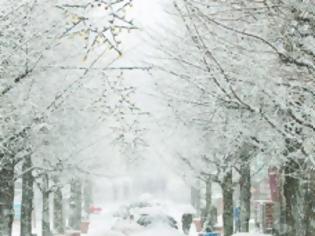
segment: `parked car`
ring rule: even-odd
[[[140,202],[134,202],[127,205],[123,205],[114,213],[114,217],[127,218],[131,215],[133,215],[139,210],[143,208],[151,207],[152,206],[151,204],[147,202],[143,202],[139,201]]]
[[[128,218],[128,217],[130,213],[129,214],[129,209],[128,205],[122,205],[113,215],[114,217],[125,218],[125,219]]]
[[[178,229],[177,221],[172,217],[165,214],[143,214],[145,215],[141,215],[137,222],[140,225],[146,227],[153,225],[160,224],[166,225],[174,229]]]

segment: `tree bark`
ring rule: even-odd
[[[274,214],[275,218],[273,226],[274,233],[272,233],[276,236],[281,236],[286,230],[286,219],[285,221],[286,215],[286,209],[284,191],[284,170],[282,167],[279,172],[279,201],[274,203]]]
[[[81,180],[77,179],[76,179],[71,182],[71,187],[70,206],[70,214],[69,225],[71,229],[76,230],[80,230],[80,228],[82,217],[82,187]]]
[[[206,202],[206,209],[207,215],[209,214],[211,209],[212,203],[212,184],[211,179],[208,179],[206,183],[206,198],[205,196]]]
[[[314,212],[315,206],[315,170],[311,168],[307,171],[309,171],[309,175],[308,184],[307,193],[305,197],[305,213],[304,222],[306,230],[306,235],[312,235],[315,231],[315,210]]]
[[[33,200],[34,193],[33,189],[34,179],[31,169],[33,167],[31,155],[29,155],[24,158],[22,169],[23,174],[22,179],[22,193],[21,214],[21,221],[20,234],[24,236],[31,236],[32,234],[32,222]]]
[[[92,182],[89,180],[85,180],[84,183],[83,196],[84,194],[84,204],[83,202],[84,208],[85,218],[88,219],[90,214],[89,210],[92,204],[92,193],[93,195]]]
[[[56,233],[60,234],[64,234],[65,232],[65,224],[63,206],[63,197],[62,190],[59,186],[54,193],[53,206],[54,206],[53,211],[54,209],[53,216],[54,214],[53,221],[53,226]]]
[[[250,212],[251,208],[250,204],[251,200],[251,175],[250,164],[248,160],[246,160],[241,163],[240,170],[240,178],[239,182],[240,186],[240,231],[243,232],[249,232],[249,228]]]
[[[210,178],[209,178],[206,183],[206,194],[205,198],[206,200],[205,215],[204,229],[208,228],[213,229],[215,224],[217,223],[217,214],[216,209],[212,204],[212,182]]]
[[[0,236],[10,236],[12,231],[12,225],[14,217],[13,202],[14,204],[14,164],[12,158],[13,158],[0,153],[0,164],[1,162],[0,171]]]
[[[297,204],[297,195],[299,183],[298,179],[297,179],[292,176],[293,172],[297,170],[297,168],[296,164],[293,160],[289,160],[285,165],[284,170],[285,177],[284,175],[284,177],[283,192],[285,200],[285,219],[286,227],[285,225],[284,235],[289,236],[296,236],[296,227],[294,213],[294,208]]]
[[[200,181],[196,181],[195,185],[193,186],[191,186],[191,205],[196,209],[197,215],[200,215],[201,209],[201,204],[200,187]]]
[[[50,195],[49,188],[49,178],[47,174],[44,174],[43,176],[43,180],[42,199],[42,236],[51,236],[50,225],[50,214],[49,195]]]
[[[224,236],[231,236],[233,233],[233,189],[232,174],[232,170],[228,170],[224,177],[223,181],[221,185],[222,190],[223,194],[223,206],[224,204],[223,211],[223,222],[224,232]]]

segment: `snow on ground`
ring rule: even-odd
[[[176,230],[166,226],[159,225],[151,227],[146,228],[137,226],[134,222],[127,221],[119,221],[113,217],[113,214],[123,203],[115,205],[105,206],[103,208],[105,212],[99,215],[92,215],[90,229],[88,236],[162,236],[185,236],[180,230]],[[194,209],[189,205],[185,204],[181,204],[175,203],[171,201],[154,201],[159,204],[154,204],[150,210],[150,207],[146,207],[138,211],[138,213],[146,212],[157,213],[163,212],[170,215],[176,219],[178,223],[179,229],[181,229],[181,217],[184,212],[194,212]],[[257,233],[238,233],[232,236],[272,236],[265,234],[255,232]],[[198,234],[194,225],[191,226],[190,236],[197,236]]]
[[[149,228],[137,233],[133,234],[130,235],[132,236],[185,236],[179,231],[168,227],[162,226],[156,226],[154,227],[149,227]]]
[[[14,221],[13,223],[13,227],[12,231],[13,229],[12,235],[15,236],[19,236],[20,234],[20,225],[18,221]]]
[[[272,236],[268,234],[256,233],[238,233],[233,235],[234,236]]]
[[[112,205],[107,205],[102,207],[102,209],[103,209],[101,213],[96,215],[91,215],[89,231],[88,236],[104,236],[105,231],[106,232],[111,233],[107,236],[121,236],[117,234],[114,234],[118,232],[108,232],[110,231],[112,226],[115,224],[116,220],[113,216],[115,210],[117,210],[118,206],[117,204],[110,204]]]
[[[103,211],[100,215],[92,215],[91,220],[90,228],[88,236],[152,236],[185,236],[180,230],[176,230],[164,225],[157,225],[149,227],[144,227],[140,226],[135,223],[128,220],[124,220],[117,218],[113,217],[114,213],[123,205],[127,205],[131,203],[116,203],[114,207],[111,203],[110,205],[105,205],[102,207]],[[145,207],[137,209],[133,212],[137,214],[148,213],[152,214],[159,213],[164,213],[173,217],[178,223],[178,227],[181,228],[181,215],[185,212],[192,212],[195,210],[189,205],[181,204],[177,204],[173,202],[169,201],[160,201],[146,198],[145,201],[152,203],[152,207]],[[196,235],[195,227],[192,227],[192,236]]]
[[[127,205],[131,203],[114,203],[106,204],[102,205],[102,212],[99,214],[91,215],[90,222],[89,233],[85,236],[162,236],[184,236],[180,229],[181,229],[181,217],[183,213],[194,213],[194,209],[190,205],[184,204],[175,203],[171,201],[161,201],[155,200],[149,202],[155,202],[152,207],[153,208],[148,207],[141,209],[138,213],[146,212],[150,213],[158,213],[163,212],[171,216],[178,222],[178,226],[179,230],[173,229],[167,226],[163,225],[156,225],[149,227],[143,227],[138,225],[134,222],[130,222],[129,220],[124,220],[114,217],[114,213],[123,205]],[[271,236],[265,234],[257,233],[239,233],[232,236]],[[13,228],[13,236],[19,236],[19,225],[17,221]],[[198,234],[193,223],[190,233],[190,236],[197,236]],[[40,225],[38,222],[36,231],[40,231]],[[41,236],[40,232],[36,232],[38,236]]]

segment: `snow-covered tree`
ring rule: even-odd
[[[228,165],[240,171],[249,172],[248,161],[252,159],[250,153],[259,156],[266,164],[284,166],[292,181],[284,187],[287,202],[287,222],[290,226],[286,233],[298,232],[300,223],[294,223],[291,219],[290,212],[303,212],[302,208],[291,211],[290,207],[297,206],[297,198],[303,201],[302,197],[294,197],[292,186],[299,186],[299,179],[310,184],[308,167],[312,165],[313,152],[311,148],[313,142],[312,93],[312,83],[314,58],[310,46],[314,37],[314,29],[312,24],[314,3],[307,1],[290,1],[285,3],[280,1],[248,1],[173,1],[177,17],[176,21],[182,30],[176,35],[172,34],[161,48],[167,58],[167,64],[160,64],[159,68],[168,74],[167,86],[163,87],[163,93],[167,94],[178,118],[185,121],[193,122],[202,127],[201,137],[211,137],[212,141],[208,148],[207,156],[210,162],[217,159],[224,165]],[[227,235],[232,235],[233,227],[225,225]],[[223,171],[228,177],[232,173]],[[245,180],[249,182],[250,172]],[[245,221],[248,226],[248,215]],[[272,161],[266,160],[272,156]],[[249,230],[247,225],[243,230]],[[241,177],[246,173],[241,172]]]
[[[71,105],[73,94],[82,92],[81,88],[89,78],[90,71],[99,72],[106,70],[110,64],[121,56],[121,34],[135,28],[132,21],[127,18],[125,10],[132,6],[132,1],[128,0],[116,1],[57,1],[53,2],[26,0],[18,3],[14,1],[1,1],[1,33],[0,52],[1,56],[0,77],[1,99],[0,103],[1,115],[1,135],[0,139],[1,147],[0,169],[1,181],[0,199],[1,203],[0,220],[0,232],[6,235],[10,235],[13,216],[12,206],[14,193],[15,167],[23,160],[23,166],[21,175],[26,188],[32,188],[32,178],[35,169],[38,176],[46,176],[50,179],[49,173],[56,171],[59,162],[64,161],[63,157],[50,157],[42,150],[52,147],[56,149],[70,151],[67,147],[54,146],[48,136],[62,125],[56,119],[61,109],[71,112],[71,106],[78,110],[80,105]],[[51,125],[45,141],[33,134],[47,124]],[[26,216],[26,222],[22,221],[22,235],[30,235],[30,219]],[[28,203],[32,200],[32,193],[30,189],[29,198],[24,197]],[[72,113],[68,113],[67,115],[68,121],[73,120]],[[32,206],[26,206],[25,211],[30,211]],[[33,165],[32,158],[39,160]],[[29,216],[30,212],[23,214]]]

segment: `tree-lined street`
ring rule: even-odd
[[[314,139],[315,125],[315,2],[311,0],[267,0],[261,1],[241,0],[22,0],[0,0],[0,236],[105,235],[144,236],[148,235],[249,236],[271,235],[280,236],[315,236],[315,171]]]

